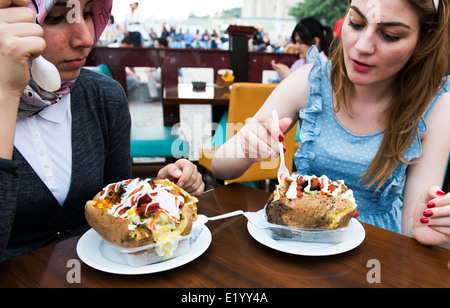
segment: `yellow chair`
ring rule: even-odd
[[[220,126],[217,130],[212,147],[204,148],[200,149],[199,165],[211,171],[211,167],[212,159],[216,150],[220,147],[220,135],[217,139],[217,134],[221,135],[226,132],[226,140],[228,140],[237,133],[237,132],[244,124],[246,119],[253,116],[260,108],[278,84],[266,84],[242,82],[233,84],[230,96],[227,124],[227,128],[236,128],[234,129],[227,129]],[[249,182],[262,181],[268,179],[276,179],[280,159],[276,159],[267,159],[254,164],[240,177],[227,181],[228,183],[237,182]],[[291,129],[285,137],[283,144],[286,148],[285,159],[285,164],[292,174],[293,160],[295,149],[296,129]]]

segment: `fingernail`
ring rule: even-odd
[[[438,196],[445,196],[446,195],[445,192],[441,191],[437,191],[436,194]]]
[[[283,146],[283,151],[285,154],[287,150],[286,147]]]
[[[422,224],[425,224],[429,222],[429,219],[427,218],[421,218],[420,221]]]
[[[435,203],[434,202],[430,202],[427,204],[427,208],[434,208],[435,207]]]
[[[433,212],[430,210],[426,210],[423,212],[423,216],[428,217],[429,217],[433,216]]]
[[[178,169],[176,169],[173,174],[174,176],[178,178],[179,177],[182,175],[182,171]]]
[[[279,137],[279,142],[283,142],[284,140],[284,136],[280,134]]]

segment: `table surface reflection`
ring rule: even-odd
[[[212,84],[208,84],[203,88],[194,88],[191,83],[182,83],[175,85],[165,85],[163,89],[163,104],[167,104],[169,105],[173,104],[177,105],[184,104],[197,104],[222,105],[228,105],[230,96],[230,87],[219,86]]]

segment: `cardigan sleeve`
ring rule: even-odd
[[[13,158],[13,160],[0,159],[0,257],[1,257],[8,243],[16,209],[18,185],[18,179],[17,172],[20,163]]]
[[[130,142],[131,118],[127,100],[124,92],[119,92],[118,96],[125,103],[117,104],[115,112],[109,114],[113,116],[108,122],[110,132],[112,132],[109,139],[105,164],[105,168],[104,185],[123,180],[131,177],[131,165]]]

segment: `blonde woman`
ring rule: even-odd
[[[280,84],[255,116],[247,120],[243,129],[230,140],[216,153],[212,166],[215,176],[225,179],[238,177],[253,163],[267,157],[279,156],[277,143],[298,118],[302,119],[301,137],[302,143],[294,158],[299,174],[326,175],[330,178],[343,180],[354,192],[357,201],[360,220],[387,229],[412,236],[424,244],[439,244],[450,242],[450,197],[440,190],[450,150],[450,93],[450,84],[447,79],[449,55],[448,28],[449,0],[379,0],[375,4],[367,0],[352,0],[349,5],[342,30],[341,42],[328,64],[323,66],[314,46],[308,53],[308,64],[292,74]],[[270,115],[275,108],[279,113],[280,125],[276,126]]]

